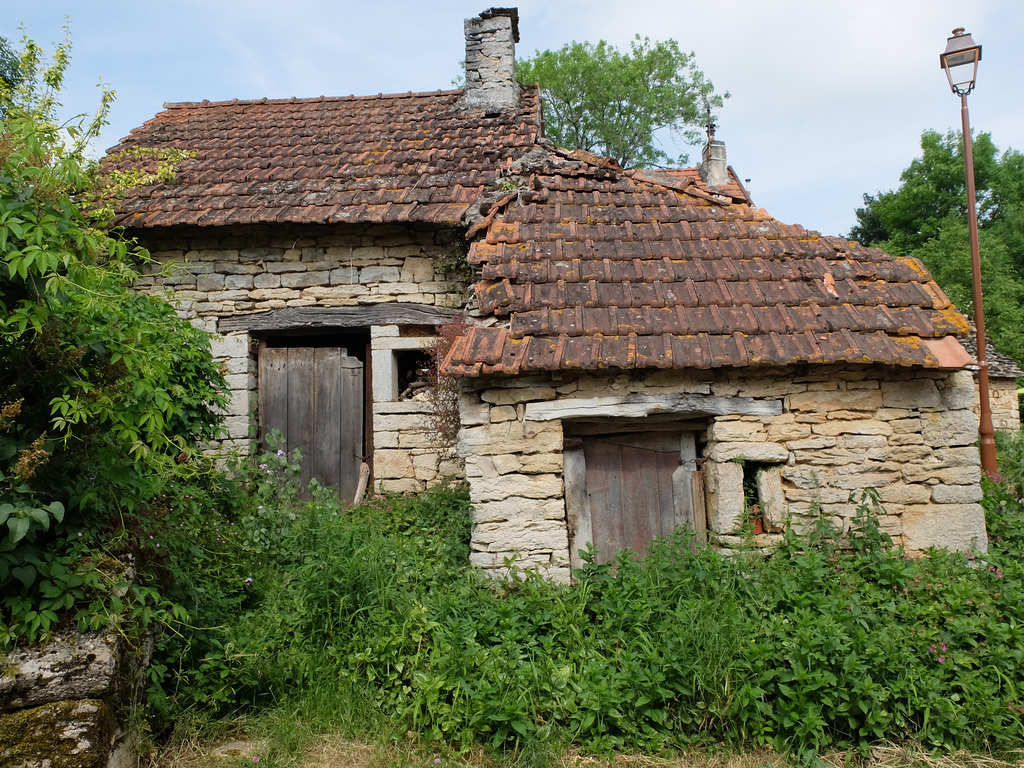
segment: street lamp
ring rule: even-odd
[[[979,430],[981,466],[986,475],[993,479],[997,476],[997,468],[994,432],[989,401],[989,382],[983,305],[973,160],[973,147],[968,114],[967,95],[974,89],[978,64],[981,58],[981,48],[963,28],[956,28],[948,39],[946,49],[940,56],[940,63],[946,74],[952,91],[961,97],[962,135],[963,139],[968,216],[972,269],[974,313],[975,317],[979,388],[980,418]]]

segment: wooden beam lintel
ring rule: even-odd
[[[528,403],[525,410],[525,420],[530,421],[547,421],[571,419],[604,418],[643,418],[654,415],[707,416],[742,415],[770,416],[782,414],[782,402],[778,400],[761,400],[745,397],[724,397],[696,394],[679,394],[675,395],[627,395]]]
[[[218,330],[222,333],[242,331],[254,332],[303,330],[307,329],[360,328],[384,325],[405,325],[436,326],[446,322],[455,316],[455,311],[424,305],[397,303],[386,303],[374,305],[353,307],[296,307],[222,317],[218,323]]]

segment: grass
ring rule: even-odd
[[[190,619],[163,637],[150,694],[155,732],[168,746],[152,755],[152,766],[183,768],[260,763],[264,766],[362,765],[392,768],[469,765],[502,768],[598,765],[909,765],[1018,766],[1024,734],[1024,628],[1015,620],[1024,601],[1024,521],[1018,481],[1010,476],[1004,484],[988,486],[984,503],[992,542],[985,557],[939,551],[917,560],[905,557],[876,526],[876,496],[863,493],[853,535],[843,538],[824,525],[805,539],[792,534],[771,557],[727,557],[691,546],[687,532],[654,542],[643,563],[625,556],[608,565],[587,564],[568,588],[521,571],[497,583],[468,566],[468,500],[456,486],[343,511],[325,495],[312,502],[264,488],[220,545],[216,571],[195,569],[196,583],[178,585],[191,598]],[[212,747],[238,741],[234,753]]]

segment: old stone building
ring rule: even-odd
[[[280,428],[290,448],[302,448],[304,476],[341,487],[344,498],[353,497],[363,463],[373,490],[416,491],[462,470],[435,442],[428,420],[429,402],[401,397],[421,370],[436,327],[461,309],[467,288],[457,266],[465,263],[463,214],[509,163],[533,147],[542,133],[537,89],[519,89],[512,73],[518,20],[514,10],[497,9],[466,21],[466,90],[360,97],[171,104],[115,147],[108,162],[123,168],[147,162],[139,150],[172,148],[189,153],[174,182],[135,189],[121,204],[117,222],[151,251],[154,261],[137,287],[157,294],[168,293],[182,315],[212,333],[214,352],[226,370],[233,395],[227,415],[228,444],[248,445],[253,418],[263,433]]]
[[[500,570],[508,557],[539,566],[563,580],[587,542],[608,554],[688,523],[718,546],[732,546],[747,529],[765,546],[788,524],[824,514],[847,526],[856,506],[850,493],[875,487],[885,508],[883,527],[908,549],[985,547],[969,354],[956,339],[968,325],[919,263],[780,223],[754,205],[725,162],[724,144],[711,142],[701,167],[663,172],[627,170],[587,153],[561,151],[545,139],[538,90],[515,84],[516,10],[492,9],[466,22],[467,89],[424,94],[169,105],[117,147],[110,163],[139,164],[137,149],[172,148],[187,151],[174,182],[134,190],[122,204],[118,221],[155,256],[139,289],[170,295],[182,314],[211,333],[234,394],[227,418],[229,443],[247,446],[251,426],[281,430],[289,447],[303,449],[305,477],[337,485],[346,499],[357,493],[361,471],[373,490],[416,491],[464,469],[474,505],[473,563]],[[429,402],[409,397],[438,326],[458,314],[470,323],[447,357],[444,370],[462,382],[458,458],[448,456],[431,429]],[[459,277],[473,268],[473,290]]]
[[[468,256],[482,271],[475,288],[480,319],[451,349],[445,368],[464,380],[460,445],[475,508],[474,563],[500,569],[508,557],[525,559],[564,579],[585,544],[591,542],[606,558],[623,547],[642,549],[653,536],[690,524],[717,546],[736,546],[752,530],[755,544],[766,546],[787,526],[824,514],[846,529],[864,488],[878,489],[884,530],[913,553],[932,547],[986,548],[972,376],[963,367],[973,361],[956,338],[968,325],[918,262],[780,223],[751,204],[717,146],[700,168],[667,172],[627,171],[585,153],[535,152],[510,169],[521,194],[492,207]]]

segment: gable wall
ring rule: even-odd
[[[767,371],[661,372],[633,375],[588,375],[467,381],[462,395],[459,452],[464,459],[474,507],[473,562],[485,568],[502,569],[506,557],[548,569],[553,579],[568,580],[570,560],[563,471],[564,422],[535,418],[553,403],[582,406],[596,398],[629,395],[657,397],[691,394],[777,403],[780,414],[709,416],[701,439],[710,542],[725,548],[743,543],[743,470],[739,460],[776,466],[774,481],[767,484],[771,511],[765,515],[766,533],[755,537],[755,546],[770,546],[789,516],[797,526],[809,524],[819,510],[845,531],[857,510],[850,493],[875,487],[885,510],[881,528],[913,553],[938,545],[954,549],[986,548],[981,496],[973,381],[970,373],[837,366]]]
[[[254,225],[211,229],[191,228],[145,231],[136,236],[154,257],[135,286],[141,291],[169,297],[181,316],[211,333],[213,353],[225,372],[232,395],[225,419],[227,434],[224,446],[248,450],[257,392],[257,341],[244,331],[220,332],[220,320],[242,314],[299,307],[356,307],[399,302],[435,307],[459,307],[463,299],[463,286],[435,269],[435,258],[456,255],[460,246],[454,230],[408,225],[308,226]],[[371,490],[418,491],[452,474],[461,475],[461,465],[435,444],[425,402],[399,401],[392,381],[396,351],[425,349],[429,329],[384,325],[362,329],[371,343],[374,439],[375,453]]]

